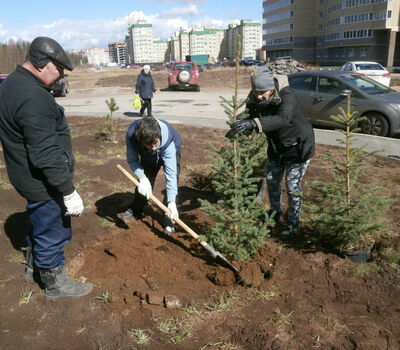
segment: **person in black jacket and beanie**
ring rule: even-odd
[[[152,103],[151,99],[153,98],[153,93],[157,91],[154,86],[154,82],[152,76],[150,72],[150,65],[144,65],[143,69],[139,75],[137,81],[136,86],[135,93],[139,95],[142,101],[142,106],[140,110],[140,116],[142,117],[147,107],[147,116],[152,118]]]
[[[266,165],[266,177],[268,194],[271,208],[269,214],[274,213],[274,217],[277,222],[282,215],[281,199],[282,195],[280,182],[286,171],[286,185],[288,197],[288,205],[287,226],[279,233],[283,239],[298,233],[301,207],[302,202],[301,197],[301,183],[314,152],[315,144],[314,132],[311,124],[304,115],[299,106],[295,95],[289,86],[287,75],[274,75],[272,69],[264,65],[251,75],[252,89],[248,96],[246,108],[250,117],[232,124],[226,136],[231,137],[236,134],[249,134],[254,131],[263,132],[267,135],[268,147]]]
[[[90,293],[94,287],[87,283],[79,283],[68,278],[65,271],[64,246],[72,239],[71,216],[80,216],[84,209],[82,199],[73,185],[74,165],[70,132],[62,107],[58,105],[50,92],[55,81],[64,75],[64,69],[73,70],[72,64],[63,48],[53,39],[46,37],[37,37],[31,43],[24,65],[18,65],[1,86],[0,91],[0,135],[9,179],[19,194],[27,200],[27,210],[31,223],[31,231],[27,237],[26,260],[26,270],[25,279],[32,283],[37,281],[35,276],[39,275],[45,287],[45,295],[49,299],[81,297]]]

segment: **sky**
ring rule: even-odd
[[[153,37],[166,40],[182,27],[184,28],[211,24],[218,28],[226,28],[231,23],[238,23],[242,19],[248,19],[262,22],[262,0],[118,0],[76,0],[56,1],[42,0],[38,1],[24,0],[0,0],[0,43],[4,43],[10,39],[31,41],[38,36],[48,36],[54,38],[66,49],[83,49],[97,47],[106,48],[109,42],[123,41],[128,33],[127,29],[130,24],[136,23],[138,19],[142,19],[153,25]]]

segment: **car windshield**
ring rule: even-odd
[[[353,74],[355,75],[341,75],[340,78],[344,80],[353,86],[356,87],[366,93],[372,95],[387,93],[393,91],[393,90],[382,84],[381,84],[374,80],[367,77],[363,77],[359,75]]]
[[[183,63],[179,63],[174,66],[174,70],[180,70],[178,71],[187,70],[194,70],[194,66],[193,64]]]
[[[355,64],[356,70],[384,70],[384,68],[379,64]]]

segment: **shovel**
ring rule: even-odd
[[[199,240],[199,236],[191,229],[181,220],[179,218],[175,218],[174,221],[188,233],[197,240],[198,240],[201,245],[215,258],[219,258],[234,272],[237,279],[241,280],[238,269],[233,266],[222,254],[210,246],[207,242]],[[130,180],[137,186],[139,185],[138,180],[134,177],[124,168],[120,165],[117,165],[117,168]],[[165,213],[169,214],[170,210],[160,201],[151,193],[150,198],[160,209],[162,209]]]

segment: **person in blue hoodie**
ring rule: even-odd
[[[147,107],[147,116],[152,118],[152,103],[153,93],[157,91],[154,86],[154,82],[152,76],[150,72],[150,65],[144,65],[143,69],[139,75],[136,84],[135,93],[139,95],[142,101],[142,106],[140,110],[140,116],[143,116]]]
[[[170,214],[164,216],[163,225],[164,233],[170,234],[175,232],[175,224],[173,220],[179,216],[176,204],[177,201],[181,154],[181,138],[177,130],[165,121],[154,118],[150,118],[146,117],[135,121],[129,126],[126,136],[126,143],[127,161],[134,174],[139,180],[139,184],[136,188],[133,202],[128,210],[120,217],[125,220],[134,217],[141,217],[143,213],[143,209],[151,195],[155,180],[162,165],[166,181],[166,189],[163,202],[170,210]]]

